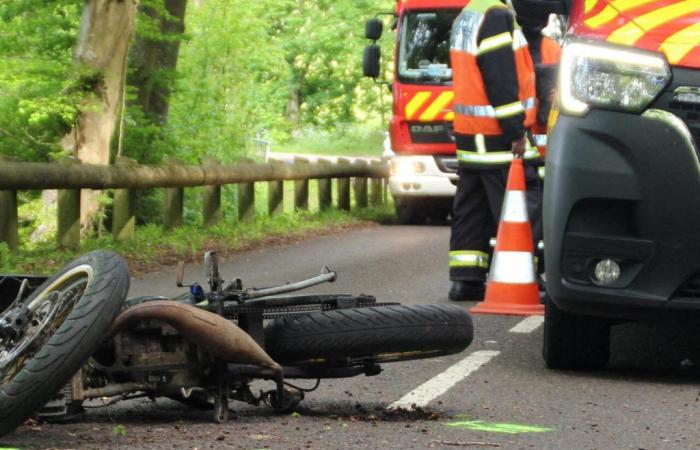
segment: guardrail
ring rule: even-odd
[[[247,161],[232,165],[222,165],[210,160],[199,166],[184,165],[174,162],[159,166],[140,165],[128,160],[121,160],[110,166],[83,164],[79,162],[40,163],[0,161],[0,242],[5,242],[12,251],[19,247],[17,191],[58,189],[57,242],[64,247],[78,247],[80,240],[80,189],[106,190],[114,189],[112,220],[112,235],[117,240],[131,239],[135,232],[134,193],[138,189],[165,188],[163,225],[166,230],[180,226],[183,220],[184,187],[202,187],[203,207],[203,226],[212,226],[222,218],[221,186],[237,184],[238,220],[249,220],[255,217],[255,182],[268,182],[268,215],[283,213],[284,181],[294,181],[294,210],[307,210],[309,205],[309,180],[318,180],[319,209],[324,210],[333,207],[332,179],[337,179],[336,205],[338,209],[350,211],[351,205],[351,178],[354,190],[356,206],[360,208],[385,202],[388,167],[380,162],[351,161],[340,158],[335,162],[319,159],[313,163],[297,157],[293,164],[278,162],[259,164]]]

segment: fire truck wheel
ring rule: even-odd
[[[129,274],[125,261],[115,253],[103,251],[95,251],[76,259],[47,280],[22,303],[29,309],[16,317],[27,317],[11,336],[0,337],[0,436],[9,433],[54,396],[81,367],[101,343],[115,318],[123,306],[129,287]],[[10,309],[3,312],[6,316]]]
[[[325,364],[329,362],[341,364],[356,360],[366,360],[379,363],[446,355],[460,352],[469,346],[473,337],[472,319],[463,308],[453,305],[396,305],[334,310],[299,315],[276,319],[267,326],[265,332],[265,348],[272,358],[281,363],[292,363]]]
[[[395,201],[396,212],[399,223],[409,225],[419,225],[424,223],[427,215],[424,204],[420,199],[400,198],[396,198]]]

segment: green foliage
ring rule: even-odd
[[[226,0],[209,0],[199,8],[190,6],[187,22],[189,40],[181,48],[178,68],[179,78],[171,104],[167,135],[173,137],[178,158],[193,162],[204,156],[213,156],[226,163],[245,153],[246,141],[263,129],[276,142],[286,142],[292,134],[298,137],[300,129],[314,129],[334,135],[343,134],[347,124],[370,121],[376,130],[384,127],[376,120],[380,115],[380,103],[377,97],[383,92],[370,81],[362,78],[361,69],[362,47],[368,42],[363,38],[364,20],[378,10],[391,10],[394,2],[369,0],[339,2],[298,0],[242,0],[233,4]],[[385,49],[391,53],[391,40]]]
[[[0,74],[0,153],[27,160],[46,160],[61,150],[57,142],[68,130],[76,117],[78,104],[83,93],[72,89],[76,78],[72,75],[70,55],[76,38],[82,0],[7,0],[0,4],[0,65],[3,69]]]
[[[284,63],[278,50],[268,43],[264,34],[265,24],[259,14],[259,7],[254,1],[248,0],[234,3],[217,0],[205,3],[199,8],[191,7],[186,21],[191,39],[181,47],[178,68],[180,75],[172,101],[167,132],[178,143],[177,156],[186,161],[195,162],[206,156],[214,157],[224,162],[229,162],[241,155],[246,135],[254,133],[261,122],[267,127],[284,127],[283,112],[284,98],[275,98],[273,91],[279,86],[279,73],[284,70]]]
[[[279,146],[275,146],[273,150],[277,152],[320,154],[342,156],[370,156],[379,157],[382,153],[384,137],[384,132],[376,121],[364,124],[350,124],[330,130],[309,127],[301,130],[295,138]]]
[[[391,10],[395,2],[388,0],[319,1],[301,0],[208,0],[200,5],[192,2],[187,6],[186,34],[164,30],[175,18],[168,13],[162,0],[142,0],[137,22],[137,42],[174,42],[183,39],[176,71],[156,68],[154,77],[147,81],[171,92],[167,124],[148,116],[137,104],[136,97],[141,86],[136,78],[128,88],[128,107],[125,115],[124,154],[142,162],[157,163],[170,155],[194,164],[207,155],[228,162],[245,153],[252,137],[263,129],[274,141],[283,143],[307,128],[342,135],[347,124],[370,122],[379,130],[380,98],[384,99],[384,112],[389,108],[388,91],[361,77],[364,20],[377,12]],[[0,153],[26,160],[48,160],[60,153],[59,141],[72,127],[101,75],[72,68],[71,53],[76,41],[83,4],[83,0],[5,0],[0,5],[0,99]],[[391,33],[387,31],[383,44],[385,55],[390,58],[392,49]]]

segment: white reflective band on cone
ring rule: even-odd
[[[489,281],[514,284],[527,284],[535,282],[535,273],[533,261],[533,255],[529,252],[521,252],[499,251],[494,256],[491,271],[489,275]]]
[[[504,200],[501,221],[520,223],[528,222],[528,216],[526,202],[526,195],[524,191],[507,191]]]

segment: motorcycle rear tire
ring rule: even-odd
[[[0,437],[12,431],[53,397],[84,364],[101,343],[115,318],[122,308],[129,289],[129,274],[125,261],[115,253],[104,251],[95,251],[78,258],[64,267],[35,290],[29,297],[28,302],[59,288],[62,282],[69,283],[68,279],[82,273],[87,277],[88,281],[83,291],[61,319],[53,319],[51,324],[56,328],[41,346],[14,375],[0,384]]]
[[[305,365],[326,365],[351,360],[366,360],[378,363],[441,356],[460,352],[469,346],[473,337],[473,327],[471,317],[464,309],[455,305],[399,305],[346,309],[311,313],[275,319],[265,328],[265,349],[271,357],[281,364],[301,363]]]

